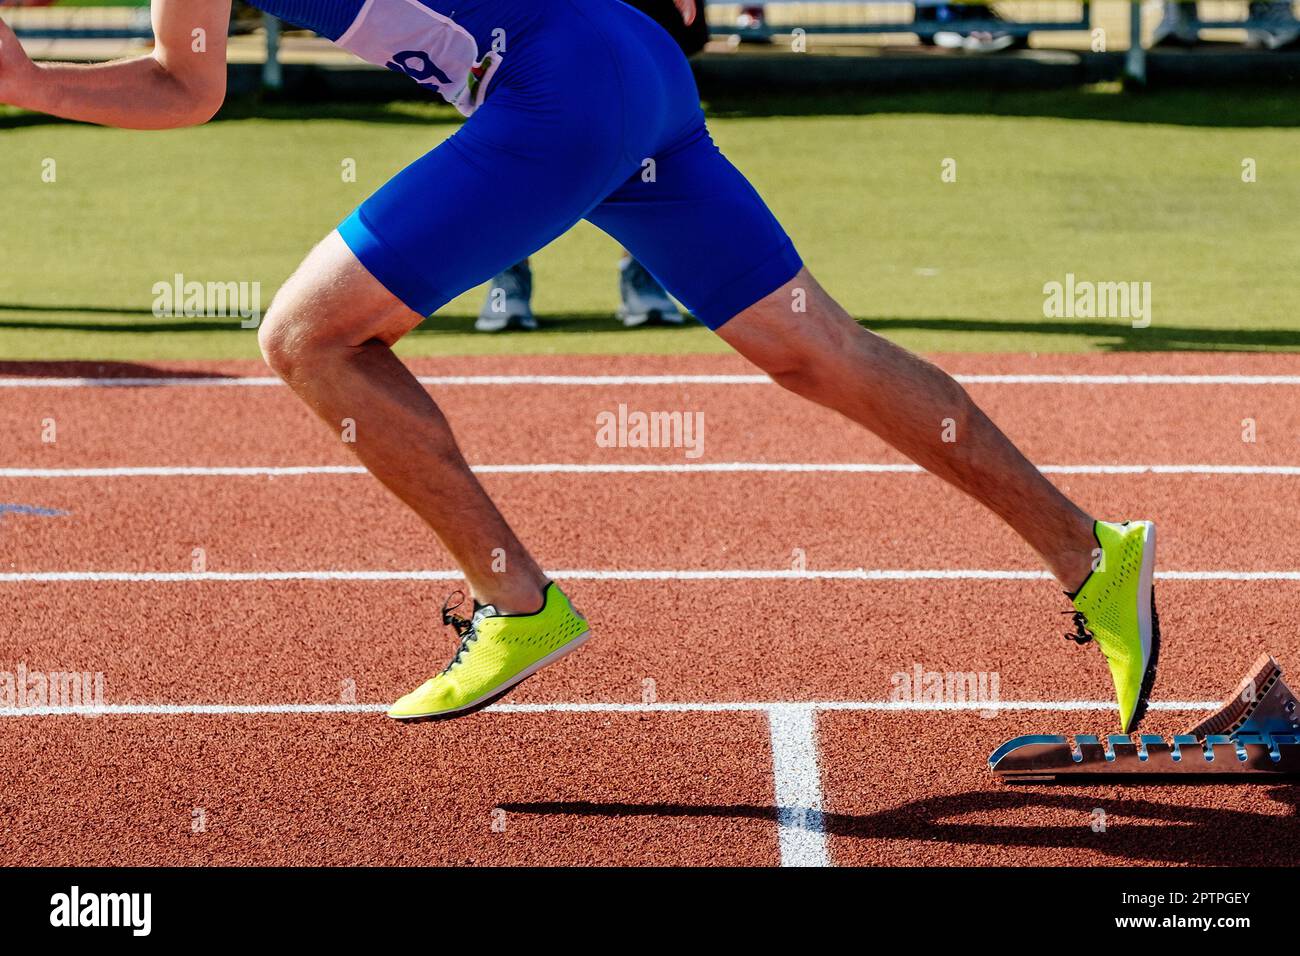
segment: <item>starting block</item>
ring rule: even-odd
[[[1168,738],[1154,734],[1109,735],[1104,741],[1093,735],[1024,735],[1008,741],[991,754],[988,765],[1006,783],[1082,780],[1087,777],[1178,776],[1213,776],[1225,781],[1244,778],[1261,779],[1300,775],[1300,703],[1282,679],[1282,669],[1269,654],[1261,654],[1235,692],[1219,708],[1183,733]]]

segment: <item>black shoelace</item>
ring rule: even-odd
[[[452,613],[464,603],[466,596],[463,591],[457,590],[446,599],[442,608],[442,620],[444,625],[452,627],[460,640],[455,654],[442,673],[445,673],[458,663],[468,646],[477,636],[473,620],[464,618]]]
[[[1093,640],[1093,634],[1089,628],[1086,616],[1083,612],[1075,610],[1062,612],[1073,616],[1074,633],[1067,633],[1063,636],[1079,645],[1084,645]]]

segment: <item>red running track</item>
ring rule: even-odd
[[[62,512],[0,516],[0,609],[13,624],[0,639],[0,672],[100,672],[108,705],[156,706],[161,714],[0,717],[6,739],[0,844],[20,863],[728,863],[955,864],[1292,863],[1296,796],[1291,786],[1001,788],[983,762],[1001,740],[1025,732],[1108,732],[1106,675],[1096,652],[1062,640],[1064,601],[1047,580],[714,580],[707,572],[788,569],[798,556],[814,569],[1034,570],[1033,558],[1012,535],[970,503],[922,474],[733,473],[485,475],[512,520],[553,570],[700,570],[706,580],[574,580],[566,585],[596,625],[597,641],[510,695],[506,709],[443,725],[394,726],[378,710],[441,663],[452,643],[432,622],[448,581],[31,581],[42,572],[189,572],[197,547],[211,572],[449,570],[431,537],[364,475],[0,477],[0,502]],[[474,463],[899,462],[868,435],[765,384],[434,385]],[[346,449],[278,387],[8,388],[0,381],[3,469],[350,464]],[[972,384],[974,394],[1038,462],[1061,464],[1298,465],[1297,385],[1087,384]],[[1295,475],[1059,475],[1067,491],[1108,516],[1153,516],[1161,525],[1162,567],[1181,572],[1300,570],[1292,526]],[[1156,699],[1171,706],[1221,697],[1260,648],[1300,660],[1292,622],[1299,580],[1167,580],[1159,588],[1166,642]],[[1297,375],[1299,363],[1285,356],[946,357],[943,364],[965,374]],[[734,359],[598,358],[418,362],[427,375],[746,375]],[[597,447],[594,416],[623,402],[633,408],[704,412],[705,454]],[[897,712],[878,709],[918,664],[924,671],[996,674],[1001,701],[1038,703],[1042,710]],[[153,370],[7,365],[0,376],[157,373]],[[1192,713],[1158,708],[1144,730],[1174,732]],[[168,374],[264,374],[243,364],[169,369]],[[270,713],[285,704],[318,704],[323,713]],[[55,445],[40,442],[43,419],[58,423]],[[848,709],[801,710],[799,702],[837,702]],[[252,713],[206,713],[208,705],[241,705]],[[1255,420],[1257,442],[1241,441],[1245,418]],[[1104,834],[1090,828],[1097,808],[1108,814]]]

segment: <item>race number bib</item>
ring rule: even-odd
[[[437,92],[466,117],[482,102],[488,84],[500,61],[500,56],[492,52],[480,59],[475,38],[464,28],[416,0],[367,0],[350,27],[336,43],[367,61],[407,75],[421,86]]]

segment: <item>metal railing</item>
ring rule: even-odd
[[[774,0],[770,2],[739,2],[735,0],[705,0],[712,35],[764,41],[780,35],[914,34],[929,42],[942,32],[989,32],[1024,37],[1032,33],[1092,30],[1094,8],[1090,0],[1001,0],[986,6],[999,14],[996,19],[939,16],[940,9],[955,10],[964,5],[925,0],[916,3],[897,0]],[[4,16],[21,38],[45,40],[153,39],[148,7],[0,7]],[[261,21],[266,51],[262,82],[267,89],[279,89],[283,81],[280,59],[281,29],[278,19],[265,14]],[[1253,5],[1241,0],[1247,16],[1240,19],[1198,19],[1192,11],[1186,22],[1194,29],[1264,29],[1270,22],[1256,17]],[[1146,51],[1141,42],[1129,42],[1126,58],[1126,73],[1140,81],[1146,77]],[[1129,0],[1129,37],[1141,37],[1143,0]],[[241,25],[246,31],[252,24],[244,20]],[[917,14],[932,9],[935,16]]]
[[[957,3],[923,0],[916,2],[893,0],[781,0],[739,3],[734,0],[708,0],[710,30],[715,36],[730,35],[746,40],[764,40],[798,31],[804,34],[914,34],[928,40],[939,33],[952,31],[1002,33],[1022,37],[1038,31],[1087,31],[1091,29],[1090,1],[1068,2],[1021,0],[975,4],[963,0]],[[953,17],[957,10],[975,6],[995,12],[995,17]]]

